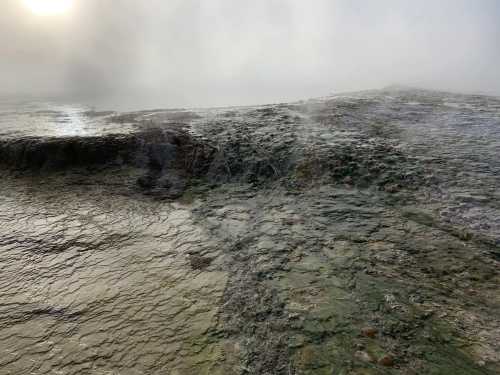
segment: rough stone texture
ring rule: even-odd
[[[135,124],[132,133],[85,137],[36,137],[36,144],[79,145],[74,159],[43,152],[44,160],[59,160],[58,168],[12,168],[18,160],[30,160],[13,153],[12,144],[26,144],[28,137],[8,135],[0,142],[0,161],[7,165],[0,183],[0,374],[280,374],[497,374],[500,370],[500,194],[500,99],[422,91],[389,89],[281,105],[194,111],[149,111],[127,114],[89,113],[94,120]],[[114,144],[121,140],[116,149],[84,153],[101,142]],[[113,156],[88,159],[86,155],[105,155],[109,151]],[[174,141],[171,134],[183,135]]]

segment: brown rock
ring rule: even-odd
[[[378,363],[383,366],[390,367],[392,367],[394,364],[394,360],[393,356],[392,356],[388,354],[385,355],[379,359]]]
[[[364,327],[361,332],[363,336],[371,338],[373,338],[377,335],[378,331],[376,328],[370,327]]]

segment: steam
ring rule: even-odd
[[[439,1],[381,0],[376,2],[360,0],[212,0],[208,1],[180,0],[76,0],[71,14],[43,19],[27,13],[18,0],[3,0],[0,15],[0,95],[51,96],[83,101],[100,106],[136,108],[147,107],[205,106],[253,104],[291,100],[325,95],[335,92],[374,88],[397,84],[465,92],[480,92],[500,95],[500,49],[497,44],[500,39],[500,6],[496,0],[445,0]]]

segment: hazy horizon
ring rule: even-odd
[[[31,13],[22,0],[4,0],[0,20],[0,40],[2,44],[0,66],[0,97],[62,98],[108,108],[197,107],[248,105],[298,100],[344,92],[380,88],[394,84],[456,92],[500,95],[500,49],[497,45],[500,38],[500,3],[494,0],[444,0],[437,3],[432,1],[384,0],[373,3],[357,0],[317,0],[306,3],[296,0],[257,0],[252,2],[221,0],[207,2],[188,0],[161,1],[115,0],[74,0],[68,12],[50,16]]]

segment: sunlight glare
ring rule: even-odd
[[[66,12],[70,9],[72,4],[72,0],[24,0],[24,5],[34,13],[38,15],[52,15],[61,14]]]

